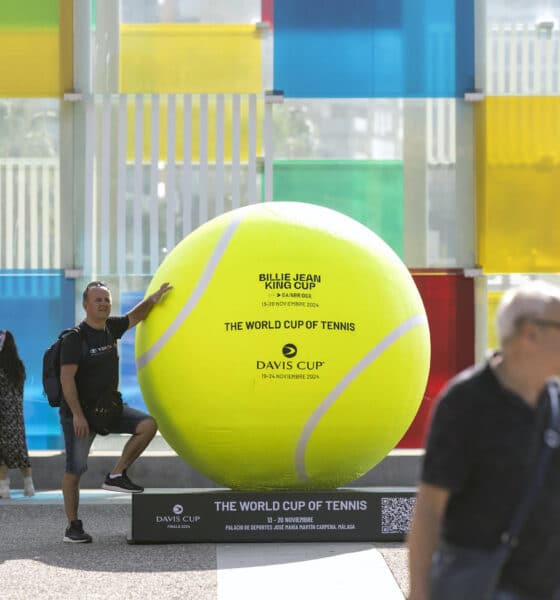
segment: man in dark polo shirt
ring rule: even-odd
[[[96,433],[91,430],[83,409],[102,394],[118,390],[119,370],[117,341],[128,330],[147,317],[153,307],[170,288],[168,283],[163,284],[158,291],[143,300],[124,316],[110,317],[112,302],[111,293],[104,283],[96,281],[88,284],[83,292],[83,306],[87,316],[79,326],[80,333],[71,333],[64,338],[61,350],[61,381],[64,398],[60,410],[60,419],[65,439],[66,465],[62,488],[68,524],[63,541],[85,543],[93,541],[91,536],[83,530],[82,522],[78,518],[80,476],[87,470],[87,458]],[[142,492],[143,488],[129,480],[126,470],[141,454],[155,435],[157,428],[155,420],[146,413],[132,408],[125,404],[119,420],[112,432],[132,434],[112,472],[108,474],[102,487],[108,490],[136,493]]]
[[[497,546],[501,535],[510,525],[514,512],[527,485],[541,442],[546,420],[543,389],[548,378],[560,375],[560,289],[544,282],[533,282],[504,293],[496,318],[497,331],[501,350],[490,357],[485,364],[465,371],[452,380],[439,399],[431,426],[408,543],[410,566],[410,600],[429,600],[429,579],[432,557],[440,539],[449,544],[465,548],[491,549]],[[560,597],[560,453],[557,449],[552,459],[544,485],[519,540],[502,572],[494,600],[555,600]]]

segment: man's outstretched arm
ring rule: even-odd
[[[129,319],[129,328],[133,327],[146,318],[155,304],[157,304],[168,291],[172,289],[172,286],[167,282],[162,284],[158,291],[155,292],[143,300],[128,312],[126,314]]]

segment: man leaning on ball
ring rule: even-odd
[[[163,283],[159,290],[147,297],[126,314],[118,317],[110,317],[112,303],[111,292],[103,282],[93,281],[88,284],[83,293],[83,307],[87,316],[78,326],[79,332],[70,333],[63,340],[61,351],[61,383],[64,397],[60,409],[60,418],[65,440],[66,464],[62,487],[68,524],[63,542],[87,543],[92,541],[92,537],[84,531],[82,522],[78,518],[80,476],[87,470],[87,459],[95,434],[85,416],[85,407],[88,400],[96,398],[107,392],[118,392],[118,354],[117,341],[128,330],[147,317],[152,309],[172,287],[167,283]],[[108,473],[102,487],[107,490],[134,493],[142,492],[144,488],[134,483],[128,478],[126,470],[141,454],[157,432],[157,424],[152,417],[125,404],[118,422],[111,433],[127,433],[131,435],[111,473]]]

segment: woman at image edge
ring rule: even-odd
[[[13,335],[8,331],[0,329],[0,498],[10,498],[10,481],[8,477],[8,469],[20,468],[23,476],[25,496],[32,496],[35,492],[31,474],[31,470],[26,441],[23,411],[23,388],[26,375],[24,366],[19,356]]]

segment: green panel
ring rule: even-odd
[[[327,207],[343,213],[362,223],[380,236],[402,259],[403,253],[403,167],[400,161],[340,160],[278,160],[274,162],[273,201],[298,201],[311,203]]]
[[[0,0],[0,28],[9,27],[25,28],[34,27],[58,27],[59,19],[59,0]]]

